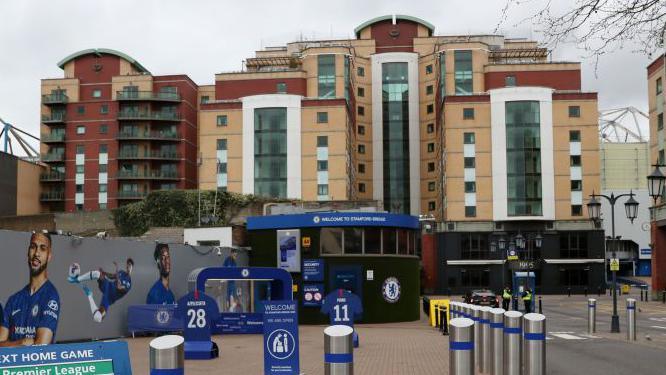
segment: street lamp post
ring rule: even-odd
[[[614,195],[612,192],[610,196],[599,194],[592,193],[590,201],[587,203],[589,218],[597,222],[600,218],[601,202],[595,198],[599,197],[603,197],[610,203],[611,209],[611,227],[612,249],[612,258],[616,260],[616,249],[615,222],[615,204],[619,198],[627,196],[630,198],[625,203],[625,209],[627,218],[631,221],[632,225],[637,215],[637,211],[639,203],[634,199],[634,195],[632,191],[628,194]],[[616,271],[612,269],[613,294],[613,311],[611,323],[611,333],[620,333],[619,322],[619,316],[617,310],[617,284]]]

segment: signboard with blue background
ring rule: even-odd
[[[286,215],[276,215],[247,217],[247,230],[274,229],[302,228],[307,227],[348,227],[359,226],[370,227],[374,226],[381,227],[398,227],[415,229],[419,229],[419,224],[418,217],[408,215],[379,213],[373,212],[328,212],[324,213],[310,213]],[[285,220],[284,216],[288,216],[289,220]]]
[[[264,308],[264,337],[263,341],[264,345],[264,375],[282,374],[297,375],[300,373],[299,358],[298,318],[296,301],[291,301],[284,300],[280,301],[265,301],[263,306]]]
[[[304,281],[315,282],[320,282],[324,280],[324,259],[304,259],[303,262],[302,272]]]

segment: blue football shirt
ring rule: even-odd
[[[117,279],[112,279],[104,278],[98,280],[98,286],[103,295],[102,296],[101,306],[106,309],[124,296],[130,291],[132,284],[130,275],[125,271],[119,271],[116,275]],[[123,289],[119,289],[117,283],[119,282],[123,287]]]
[[[214,323],[219,317],[219,311],[217,303],[214,299],[202,292],[195,293],[194,291],[187,294],[179,299],[176,311],[176,316],[181,318],[183,322],[184,335],[185,341],[210,341],[212,328]]]
[[[160,278],[153,285],[150,290],[147,296],[146,300],[146,304],[161,304],[159,305],[168,304],[175,304],[175,297],[173,293],[170,289],[165,288]]]
[[[9,298],[4,310],[4,317],[1,325],[9,330],[9,341],[14,341],[26,338],[35,338],[37,329],[42,328],[47,328],[51,330],[53,334],[52,342],[54,343],[59,316],[60,308],[59,294],[53,284],[48,280],[31,296],[29,284]]]
[[[325,297],[322,305],[321,312],[329,315],[330,323],[332,325],[344,325],[353,327],[355,319],[359,317],[363,313],[362,302],[358,296],[348,291],[342,289],[338,289],[330,293]]]

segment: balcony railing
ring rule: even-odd
[[[117,91],[117,100],[122,101],[160,101],[179,102],[181,98],[180,94],[176,93],[166,93],[160,92],[156,93],[148,91],[137,91],[133,92],[129,91]]]
[[[42,161],[47,162],[60,162],[65,160],[65,158],[64,153],[49,153],[45,154],[42,154],[42,158],[41,156]]]
[[[65,195],[63,191],[52,191],[48,192],[45,192],[40,194],[40,201],[60,201],[64,200]]]
[[[52,133],[50,134],[42,134],[41,137],[41,142],[44,143],[53,143],[64,142],[65,140],[65,133]]]
[[[123,179],[156,179],[179,180],[178,172],[153,171],[119,171],[116,178]]]
[[[53,113],[49,115],[43,115],[42,118],[42,123],[47,124],[59,123],[63,123],[67,120],[66,119],[65,113]]]
[[[148,151],[127,151],[121,150],[118,154],[118,159],[148,159],[171,160],[175,160],[180,159],[180,154],[175,152]]]
[[[62,93],[52,93],[54,94],[50,94],[42,95],[42,103],[46,105],[53,104],[64,104],[68,103],[68,97],[66,94]]]
[[[149,140],[179,140],[180,138],[179,134],[176,132],[144,131],[124,131],[122,130],[118,133],[116,138],[120,140],[124,139]]]
[[[119,111],[117,116],[118,120],[144,120],[167,121],[180,121],[181,119],[180,114],[175,112],[158,112],[144,111],[128,110],[124,109]]]
[[[141,199],[145,198],[148,194],[148,192],[144,191],[119,191],[117,195],[118,199]]]
[[[53,181],[64,181],[65,177],[65,173],[55,172],[47,172],[49,173],[44,173],[40,175],[40,181],[46,182]]]

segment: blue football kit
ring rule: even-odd
[[[210,341],[212,328],[214,323],[219,317],[219,311],[217,303],[214,299],[204,293],[199,291],[195,292],[193,291],[180,298],[176,310],[176,316],[183,320],[184,328],[184,335],[185,341]]]
[[[29,285],[12,295],[8,300],[4,310],[2,326],[9,330],[9,341],[14,341],[21,340],[25,338],[35,338],[37,329],[42,328],[47,328],[51,330],[53,334],[52,342],[54,343],[59,316],[60,308],[60,301],[58,292],[52,283],[47,280],[35,293],[31,295]]]
[[[363,311],[362,302],[358,296],[346,290],[339,289],[330,293],[325,297],[322,305],[321,312],[329,315],[330,323],[332,325],[344,325],[353,327],[355,318],[359,318]]]
[[[172,291],[166,288],[159,278],[153,285],[150,290],[147,296],[146,304],[161,304],[159,305],[168,304],[175,304],[175,297]]]
[[[99,289],[102,293],[102,299],[100,305],[102,307],[108,311],[108,307],[127,294],[131,288],[131,276],[125,271],[117,271],[115,278],[111,279],[104,277],[97,280]],[[122,285],[122,289],[118,288],[118,282]]]

